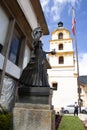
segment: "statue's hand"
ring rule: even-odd
[[[55,55],[56,53],[56,52],[54,48],[51,52],[52,55]]]

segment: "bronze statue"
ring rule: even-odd
[[[31,57],[29,62],[27,66],[24,69],[19,80],[19,83],[24,87],[49,87],[48,79],[47,76],[47,72],[45,63],[46,59],[46,54],[51,53],[51,54],[55,54],[55,51],[47,52],[43,51],[42,46],[43,45],[40,39],[42,35],[42,31],[40,27],[39,27],[35,29],[34,29],[32,33],[32,36],[34,40],[33,43],[34,50]]]

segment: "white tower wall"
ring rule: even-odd
[[[54,55],[50,55],[49,53],[49,61],[51,65],[52,69],[49,69],[48,72],[49,82],[51,87],[53,88],[53,84],[56,83],[57,85],[57,90],[53,90],[52,104],[54,105],[55,110],[60,108],[66,105],[74,104],[77,100],[78,103],[78,96],[77,75],[76,67],[74,59],[74,54],[72,42],[72,38],[70,36],[70,32],[66,29],[62,27],[60,27],[53,32],[52,33],[52,39],[50,41],[50,50],[56,49],[56,54]],[[61,63],[59,63],[59,59],[62,55],[63,59],[63,62]],[[61,43],[63,45],[62,47],[64,48],[60,49],[59,47]],[[60,34],[61,32],[63,36],[61,37],[59,36]]]

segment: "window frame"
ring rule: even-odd
[[[63,39],[63,33],[61,31],[58,35],[59,40],[60,39]]]
[[[19,66],[19,60],[20,56],[21,46],[23,38],[23,33],[22,33],[17,25],[18,24],[15,24],[13,33],[11,41],[10,49],[9,50],[8,59],[16,65]],[[12,41],[13,37],[18,38],[16,39],[20,41],[19,42],[18,45],[16,49],[17,49],[17,53],[13,53],[13,50],[12,52],[11,47],[13,46],[12,43],[13,45]],[[13,59],[9,56],[12,54],[14,54],[16,58],[14,62]]]
[[[52,88],[53,90],[57,90],[58,84],[57,82],[53,82],[52,84]]]
[[[59,56],[59,64],[64,64],[64,57],[63,56]]]
[[[60,49],[58,50],[63,50],[63,44],[61,42],[58,47]]]

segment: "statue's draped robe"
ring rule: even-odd
[[[46,54],[43,50],[42,48],[42,44],[41,41],[38,41],[35,46],[34,51],[34,55],[35,56],[31,57],[30,61],[26,67],[24,69],[19,80],[19,82],[23,85],[21,86],[34,87],[49,87],[47,75],[46,65],[45,64],[46,58]]]

